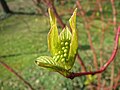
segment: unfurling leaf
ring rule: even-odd
[[[51,8],[48,9],[50,21],[51,27],[56,24],[56,19],[53,13],[50,9]]]
[[[74,64],[75,56],[77,52],[78,46],[78,38],[76,26],[76,19],[77,7],[74,12],[73,13],[73,14],[70,19],[69,21],[72,32],[72,36],[70,46],[69,58],[67,59],[71,60],[71,65],[73,65]]]
[[[50,30],[48,34],[48,48],[51,54],[54,56],[57,51],[58,51],[59,39],[58,34],[58,30],[56,26],[54,25],[53,25]]]
[[[59,35],[58,32],[56,21],[56,19],[52,11],[49,9],[50,20],[51,28],[48,34],[48,47],[50,52],[52,56],[53,57],[45,56],[40,56],[35,62],[37,65],[42,67],[47,68],[60,73],[61,74],[65,76],[67,76],[71,74],[70,71],[73,66],[75,59],[75,57],[77,53],[78,43],[78,39],[76,25],[76,15],[77,9],[75,9],[75,10],[69,21],[72,33],[71,33],[69,28],[66,26]]]
[[[48,48],[50,52],[54,57],[55,53],[56,52],[58,51],[59,38],[58,35],[58,31],[56,21],[56,19],[53,13],[50,9],[51,8],[48,9],[49,13],[50,20],[51,28],[48,34]]]
[[[35,62],[38,66],[44,67],[54,71],[57,72],[58,72],[64,76],[66,76],[70,74],[70,72],[60,66],[60,64],[54,61],[52,57],[46,56],[41,56],[38,58],[37,59]]]

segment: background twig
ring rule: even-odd
[[[16,76],[26,84],[24,85],[26,85],[32,90],[36,90],[31,86],[32,85],[28,82],[21,76],[13,69],[8,65],[2,61],[0,61],[0,64],[5,67],[5,68]]]

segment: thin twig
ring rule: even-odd
[[[100,68],[103,64],[103,51],[102,47],[103,49],[104,36],[105,31],[104,28],[104,23],[103,23],[102,23],[101,27],[102,27],[101,33],[102,31],[100,42]],[[101,0],[96,0],[97,4],[99,8],[100,13],[100,17],[101,21],[104,22],[103,9],[102,10]],[[98,77],[98,85],[99,87],[101,84],[101,74],[99,74]],[[98,89],[99,90],[101,88],[98,87]]]
[[[118,76],[117,74],[116,78],[114,82],[115,82],[113,89],[114,87],[114,90],[116,90],[117,87],[119,83],[120,77],[120,71],[119,69]]]
[[[42,1],[40,0],[32,0],[37,9],[37,10],[39,13],[42,12],[42,9],[37,5]]]
[[[102,33],[100,43],[100,59],[101,57],[100,63],[102,67],[103,62],[103,58],[102,60],[103,54],[103,49],[102,51],[104,39],[104,32],[105,34],[104,30],[105,32],[104,28],[104,24],[103,22],[101,26],[102,28]],[[97,0],[97,2],[101,16],[100,17],[101,21],[104,22],[104,19],[102,6],[100,1],[102,0]]]
[[[24,85],[26,85],[32,90],[36,90],[31,86],[32,85],[28,82],[21,76],[12,68],[8,65],[2,61],[0,61],[1,65],[3,66],[9,71],[15,75],[21,80],[26,84]]]
[[[86,72],[87,70],[85,66],[83,61],[82,60],[82,59],[79,54],[77,56],[79,64],[81,65],[82,71]]]
[[[116,34],[117,29],[116,26],[117,25],[116,20],[116,14],[117,14],[114,3],[115,1],[116,0],[111,0],[112,9],[113,19],[114,30]]]
[[[96,69],[98,69],[97,56],[94,46],[93,46],[91,34],[89,30],[90,30],[90,25],[88,24],[88,20],[85,16],[85,12],[82,7],[79,1],[80,0],[77,0],[76,3],[76,4],[80,10],[81,16],[82,16],[84,20],[84,24],[86,29],[87,37],[88,35],[88,40],[90,44],[91,49],[93,53],[93,62]]]
[[[114,3],[114,0],[110,0],[111,2],[112,8],[113,20],[114,31],[115,33],[117,29],[116,28],[116,11]],[[114,87],[113,86],[114,82],[114,63],[113,61],[111,68],[111,79],[110,88]],[[111,90],[112,90],[113,89],[111,89]]]
[[[52,9],[54,14],[55,14],[56,17],[58,22],[63,29],[65,27],[65,25],[58,14],[58,13],[54,5],[54,0],[43,0],[47,6],[47,7]]]
[[[63,28],[65,27],[65,25],[57,12],[56,8],[55,8],[53,0],[51,3],[50,0],[44,0],[44,1],[48,7],[52,9],[54,14],[55,14],[56,17],[58,21],[60,26]],[[86,68],[84,64],[80,55],[79,54],[77,55],[78,59],[77,59],[82,68],[82,70],[86,71]]]
[[[94,75],[100,73],[101,73],[107,69],[107,68],[114,59],[117,53],[118,48],[118,44],[120,32],[120,26],[119,26],[117,31],[115,39],[115,43],[113,51],[111,56],[108,61],[103,65],[105,66],[102,66],[99,70],[95,71],[91,72],[93,71],[86,72],[72,73],[70,73],[72,74],[66,77],[72,79],[73,79],[73,78],[85,75]]]

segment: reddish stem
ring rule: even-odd
[[[34,89],[29,82],[28,82],[21,76],[14,70],[12,68],[2,61],[0,61],[1,65],[3,65],[7,70],[11,72],[15,75],[21,80],[32,90],[34,90]]]
[[[116,30],[116,23],[117,25],[116,20],[116,15],[115,2],[114,0],[111,0],[112,9],[113,19],[114,30],[116,33],[117,28]],[[114,70],[115,66],[114,68],[114,62],[112,63],[111,72],[111,79],[110,88],[114,87],[113,86],[114,80]]]
[[[103,46],[104,44],[103,45],[104,41],[105,30],[104,23],[102,23],[101,26],[102,27],[101,32],[103,33],[101,33],[100,46],[100,66],[104,65],[103,64]],[[100,0],[96,0],[97,6],[98,4],[100,15],[101,13],[100,18],[102,22],[104,22],[104,18],[103,14],[102,3],[101,5],[102,1]],[[101,81],[101,74],[99,74],[98,77],[98,87],[99,85],[98,90],[100,89]]]
[[[116,34],[115,41],[114,49],[110,58],[106,63],[105,65],[104,63],[104,67],[103,65],[99,70],[95,71],[90,72],[92,71],[86,72],[72,73],[68,76],[66,77],[72,79],[76,77],[78,77],[84,75],[92,75],[96,74],[101,73],[106,70],[106,69],[109,65],[114,59],[117,53],[118,47],[119,38],[120,30],[120,26],[119,26]]]
[[[116,17],[117,13],[115,7],[115,0],[111,0],[112,9],[113,13],[112,11],[113,15],[113,21],[114,29],[115,33],[117,29],[116,27],[117,23],[116,24],[117,20]]]
[[[83,9],[83,8],[79,0],[77,0],[76,3],[76,4],[80,10],[81,15],[83,18],[86,31],[88,38],[88,42],[89,40],[90,47],[93,53],[93,62],[96,69],[98,69],[97,57],[95,49],[92,42],[92,39],[90,31],[90,26],[88,22],[88,18],[85,17],[85,13],[86,14],[84,10]]]
[[[58,22],[63,29],[65,26],[65,25],[58,14],[58,13],[54,5],[54,0],[53,1],[51,0],[43,0],[47,6],[47,7],[52,9],[54,14],[55,14],[56,17]]]
[[[77,58],[79,59],[77,59],[82,68],[82,70],[86,72],[87,70],[84,63],[79,54],[77,54]]]
[[[120,83],[119,84],[120,76],[120,71],[119,69],[118,75],[117,75],[115,80],[114,83],[115,83],[113,88],[115,89],[113,90],[116,90],[117,87]]]

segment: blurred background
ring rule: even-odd
[[[50,55],[47,45],[47,35],[50,29],[49,20],[47,9],[50,7],[53,11],[57,18],[58,22],[58,27],[61,31],[64,26],[69,24],[68,21],[71,16],[73,11],[76,7],[78,8],[77,17],[77,25],[79,41],[79,45],[78,52],[80,56],[79,60],[77,57],[72,70],[74,72],[93,71],[97,70],[105,64],[109,59],[114,48],[114,41],[115,35],[117,28],[120,24],[120,0],[0,0],[0,90],[114,90],[120,90],[120,50],[119,48],[115,59],[109,66],[106,71],[101,74],[97,74],[93,76],[85,76],[77,77],[72,80],[66,78],[59,74],[55,72],[50,72],[47,70],[40,67],[36,66],[34,62],[36,58],[42,55]],[[80,57],[83,62],[85,66],[81,66]]]

